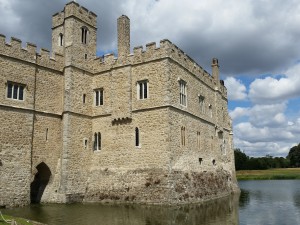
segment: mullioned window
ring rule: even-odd
[[[9,99],[22,100],[20,101],[24,100],[24,92],[25,86],[24,84],[20,84],[9,81],[7,83],[7,95],[6,95],[8,99]]]

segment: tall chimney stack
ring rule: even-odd
[[[217,58],[213,58],[212,61],[212,65],[211,63],[212,69],[212,75],[213,79],[217,82],[218,85],[219,81],[219,67],[218,60]]]
[[[122,16],[118,18],[117,26],[118,34],[118,57],[121,58],[126,58],[130,53],[130,20],[126,15],[122,15]]]

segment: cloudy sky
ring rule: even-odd
[[[300,142],[300,0],[200,0],[96,0],[76,0],[79,4],[91,10],[98,15],[98,54],[116,52],[116,20],[120,15],[125,14],[131,19],[131,47],[137,46],[167,38],[178,46],[208,71],[211,71],[210,66],[211,58],[218,57],[220,65],[221,76],[225,81],[228,91],[230,114],[233,120],[235,147],[241,149],[250,156],[264,156],[268,154],[275,156],[286,156],[290,148]],[[11,36],[19,38],[24,42],[34,43],[39,47],[51,49],[51,16],[55,13],[62,10],[68,0],[0,0],[0,33],[6,35],[8,43]]]

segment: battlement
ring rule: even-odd
[[[63,23],[64,19],[66,19],[73,16],[78,18],[84,22],[96,28],[97,22],[97,16],[94,12],[90,11],[84,7],[73,1],[70,2],[65,5],[65,6],[64,10],[60,12],[53,15],[52,26],[52,28],[54,28],[61,25]]]
[[[104,71],[112,67],[132,64],[136,64],[143,63],[159,59],[168,58],[172,59],[189,71],[202,81],[209,86],[214,89],[217,84],[211,75],[196,62],[177,46],[167,39],[162,39],[158,46],[156,42],[152,42],[145,45],[145,51],[143,46],[138,46],[133,48],[133,53],[129,54],[126,59],[121,61],[112,54],[107,54],[102,57],[97,58],[94,62],[93,68],[96,68],[97,72]],[[221,85],[220,91],[226,95],[226,88]],[[97,66],[100,62],[101,66]]]
[[[56,53],[52,53],[52,55],[51,55],[49,50],[42,48],[38,54],[36,45],[31,43],[27,42],[24,48],[22,46],[22,42],[19,38],[11,37],[10,43],[6,43],[6,36],[2,34],[0,34],[0,54],[9,57],[13,58],[32,63],[35,63],[41,66],[53,69],[62,71],[63,70],[64,62],[64,57],[61,55]]]

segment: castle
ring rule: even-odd
[[[4,35],[0,35],[0,182],[0,207],[20,206],[35,202],[90,202],[109,201],[155,203],[176,203],[197,202],[227,195],[238,190],[235,174],[231,123],[227,107],[227,93],[223,82],[219,78],[219,67],[217,58],[212,60],[212,76],[169,40],[161,40],[158,47],[155,43],[148,43],[145,49],[141,46],[133,48],[133,53],[130,52],[130,19],[126,16],[118,17],[118,56],[109,53],[103,57],[96,57],[96,25],[97,15],[73,1],[65,5],[63,11],[52,16],[52,55],[49,50],[43,49],[37,54],[35,44],[28,43],[24,49],[20,40],[13,37],[8,44]]]

